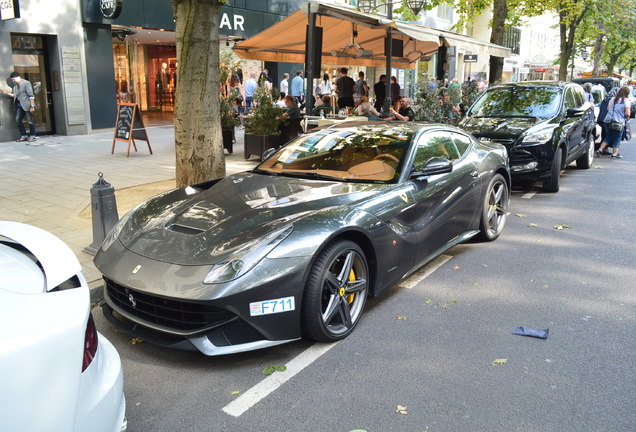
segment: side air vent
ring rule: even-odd
[[[199,229],[186,226],[182,225],[172,224],[167,227],[167,229],[184,234],[191,235],[196,235],[200,234],[204,232],[204,230]]]

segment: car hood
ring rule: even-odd
[[[208,189],[202,190],[195,187],[188,187],[174,190],[151,199],[135,209],[121,231],[119,238],[125,247],[135,253],[153,259],[179,265],[207,265],[222,262],[247,243],[261,238],[275,230],[291,224],[308,215],[323,211],[328,218],[329,208],[357,203],[391,185],[331,182],[249,173],[242,173],[221,179]]]
[[[546,120],[540,118],[528,117],[519,118],[511,117],[467,117],[459,124],[463,129],[479,138],[483,137],[498,140],[510,140],[511,143],[518,138],[527,130],[531,127]]]

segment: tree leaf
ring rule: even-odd
[[[517,217],[524,218],[525,218],[528,216],[525,214],[518,213],[514,215]]]
[[[431,304],[432,302],[432,300],[430,299],[426,299],[425,302],[427,304]]]
[[[564,224],[559,224],[554,226],[554,228],[558,230],[568,229],[572,229],[572,226]]]
[[[451,301],[450,302],[454,303],[458,303],[458,300],[453,298],[449,300]]]
[[[408,414],[407,409],[408,408],[407,406],[397,405],[395,412],[403,415],[407,415]]]
[[[131,339],[131,344],[136,345],[138,343],[140,343],[144,341],[142,338],[135,338]]]
[[[507,363],[507,359],[505,358],[498,358],[500,359],[496,359],[491,363],[494,365],[502,365]]]
[[[395,317],[397,318],[395,319],[400,320],[405,320],[408,318],[405,316],[399,315]]]
[[[287,370],[287,367],[283,365],[271,365],[263,370],[262,373],[267,376],[272,374],[275,372],[283,372]]]
[[[234,391],[232,391],[231,394],[233,396],[235,396],[239,394],[241,392],[237,390]]]

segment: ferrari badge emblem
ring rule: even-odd
[[[136,301],[131,293],[130,295],[129,293],[128,299],[133,309],[136,308]]]
[[[132,271],[132,274],[136,274],[141,268],[142,267],[141,265],[137,265]]]
[[[402,193],[400,196],[402,200],[406,203],[408,203],[408,195],[407,197],[406,193]]]

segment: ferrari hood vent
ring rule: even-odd
[[[176,232],[189,235],[195,235],[200,234],[205,232],[205,230],[177,224],[172,224],[166,227],[168,228],[166,229]]]

